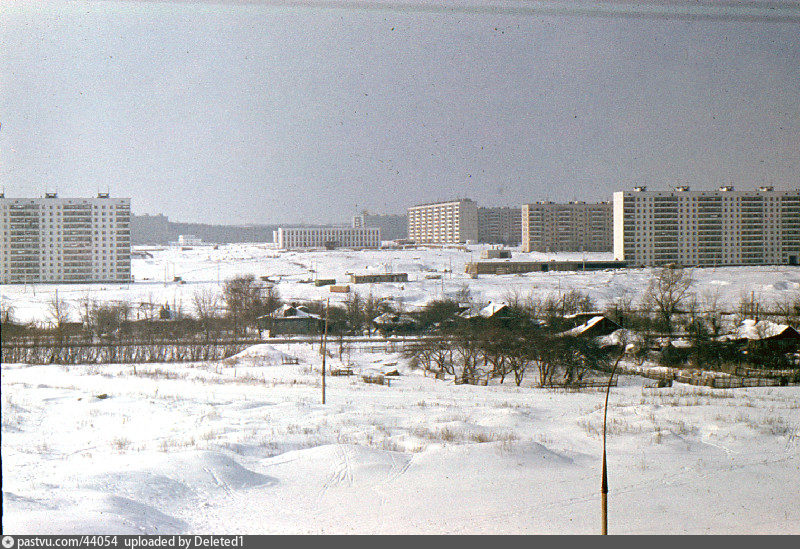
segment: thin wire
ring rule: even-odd
[[[566,16],[608,18],[769,22],[800,23],[800,3],[795,1],[757,0],[732,1],[728,0],[713,1],[703,0],[689,2],[681,0],[649,0],[644,2],[632,0],[603,0],[591,2],[560,0],[488,0],[484,2],[473,0],[460,1],[430,0],[179,0],[133,0],[137,2],[158,3],[193,3],[259,5],[278,7],[356,11],[380,11],[414,13],[511,15],[520,16]]]

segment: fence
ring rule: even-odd
[[[76,365],[74,364],[181,362],[220,360],[234,355],[252,345],[267,343],[319,343],[320,337],[292,338],[220,340],[199,341],[195,340],[167,341],[162,340],[139,341],[99,342],[76,341],[59,343],[48,341],[25,341],[3,342],[0,357],[2,363],[55,364]],[[414,341],[356,338],[344,340],[350,349],[361,348],[390,353],[400,351],[407,345]]]
[[[92,345],[71,344],[61,345],[48,345],[2,346],[1,363],[54,364],[76,365],[81,364],[144,363],[204,361],[225,359],[240,352],[250,345],[250,343],[139,343],[124,344]]]
[[[606,380],[582,380],[582,381],[570,383],[554,383],[556,382],[541,384],[538,386],[541,388],[573,389],[594,388],[606,388],[610,383]],[[616,374],[614,378],[611,382],[611,387],[617,387],[617,378]]]

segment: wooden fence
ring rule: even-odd
[[[1,359],[3,363],[50,364],[76,365],[81,364],[146,363],[182,362],[219,360],[231,357],[248,347],[251,343],[225,343],[221,344],[207,343],[122,343],[103,345],[50,345],[2,346]]]

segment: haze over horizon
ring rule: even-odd
[[[798,22],[589,17],[561,15],[330,9],[313,5],[294,7],[266,3],[146,2],[60,2],[3,4],[0,10],[0,182],[8,196],[41,196],[47,189],[63,196],[91,196],[99,190],[132,198],[134,214],[164,214],[174,221],[232,225],[342,222],[360,211],[401,214],[412,204],[468,196],[482,205],[514,205],[539,200],[609,200],[612,192],[643,184],[655,190],[684,184],[700,190],[731,184],[743,190],[762,185],[791,190],[800,186],[800,29]]]

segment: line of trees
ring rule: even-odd
[[[508,377],[519,387],[530,372],[538,373],[538,385],[543,386],[557,385],[570,386],[580,385],[591,371],[606,370],[613,355],[613,349],[604,349],[591,339],[564,336],[560,333],[566,321],[555,312],[576,297],[574,293],[566,298],[549,300],[556,307],[545,306],[533,309],[512,303],[501,318],[465,318],[448,316],[459,304],[444,300],[433,302],[426,307],[419,316],[431,326],[436,326],[440,337],[421,341],[416,345],[407,347],[405,353],[412,365],[438,377],[453,376],[457,382],[484,385],[494,378],[503,384]],[[592,303],[584,300],[575,312],[591,308]],[[558,321],[548,323],[545,318]]]
[[[550,383],[557,379],[580,379],[582,369],[596,363],[597,351],[576,340],[568,345],[554,335],[575,326],[571,314],[598,310],[598,305],[588,294],[575,289],[539,297],[510,293],[504,297],[510,311],[501,324],[466,322],[458,314],[465,305],[476,305],[466,285],[455,297],[433,301],[413,315],[419,334],[438,334],[446,348],[427,349],[416,360],[432,373],[453,374],[469,382],[511,376],[519,383],[531,367],[540,372],[540,383]],[[106,342],[215,341],[253,337],[260,326],[270,328],[269,320],[285,304],[276,287],[247,274],[227,279],[219,292],[206,287],[193,292],[187,308],[183,303],[163,304],[148,303],[137,306],[124,302],[97,302],[89,295],[73,305],[55,295],[47,305],[48,327],[26,326],[15,322],[13,304],[3,301],[0,316],[3,343],[25,338],[50,344],[89,340]],[[655,271],[649,285],[637,301],[628,293],[606,305],[604,314],[619,325],[638,334],[633,356],[641,362],[651,357],[656,338],[675,339],[679,337],[690,344],[678,347],[667,344],[655,357],[662,364],[671,366],[690,365],[722,369],[743,362],[742,349],[719,340],[728,324],[744,320],[769,318],[800,328],[800,291],[786,293],[786,299],[765,307],[755,293],[743,294],[734,311],[722,311],[719,292],[694,293],[691,270],[667,267]],[[384,312],[402,313],[399,302],[351,292],[340,305],[331,305],[327,311],[323,301],[305,303],[307,310],[329,318],[329,334],[340,339],[340,353],[345,349],[344,335],[371,333],[374,328],[373,319]],[[748,363],[776,368],[786,364],[786,353],[776,353],[774,347],[753,345],[748,350]],[[69,322],[77,315],[81,323]],[[267,322],[256,322],[262,316]]]

